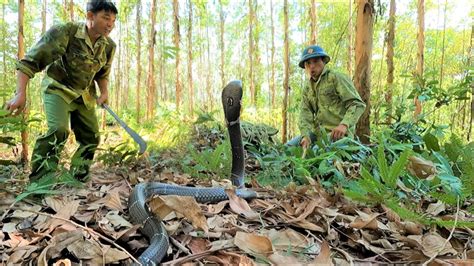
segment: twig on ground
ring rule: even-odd
[[[439,250],[437,250],[435,254],[428,259],[430,260],[428,260],[421,265],[426,266],[431,262],[438,256],[441,251],[443,251],[447,244],[449,242],[453,235],[457,225],[460,208],[460,200],[458,195],[457,197],[457,203],[455,219],[453,227],[451,230],[450,234]]]
[[[220,248],[208,250],[200,253],[189,255],[185,257],[180,258],[167,262],[161,264],[165,266],[170,265],[177,265],[185,263],[185,262],[194,260],[199,259],[215,252],[220,250],[224,250],[228,248],[229,247],[223,247],[225,248]]]
[[[3,221],[8,213],[13,207],[16,203],[16,201],[14,201],[5,211],[0,219],[0,222]]]
[[[183,252],[187,254],[187,255],[191,255],[192,254],[189,250],[178,241],[172,237],[169,237],[170,241]]]
[[[142,264],[125,249],[119,245],[113,240],[105,236],[100,233],[95,231],[91,228],[86,227],[79,224],[69,219],[67,219],[50,214],[31,210],[16,207],[11,209],[19,210],[49,217],[49,218],[61,220],[72,224],[86,231],[92,235],[98,236],[98,237],[111,244],[122,251],[126,254],[134,261],[140,265]]]

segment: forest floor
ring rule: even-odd
[[[230,199],[216,204],[200,204],[188,198],[178,198],[177,202],[173,196],[157,196],[150,200],[150,204],[159,201],[172,209],[163,219],[170,238],[170,246],[164,264],[200,264],[215,263],[229,265],[249,265],[264,264],[287,265],[320,265],[385,264],[474,265],[474,229],[456,225],[456,221],[473,221],[472,214],[465,210],[465,206],[450,207],[440,202],[419,202],[426,216],[455,221],[455,226],[447,227],[429,226],[403,219],[395,212],[383,205],[368,206],[349,200],[336,188],[331,192],[324,189],[314,180],[305,185],[290,184],[283,187],[262,184],[251,172],[259,170],[256,162],[248,161],[252,166],[248,168],[247,186],[257,192],[258,198],[247,202],[235,197],[231,189],[228,193]],[[155,181],[194,186],[231,186],[228,179],[205,179],[192,177],[175,166],[180,164],[182,152],[167,150],[157,154],[147,153],[140,157],[129,156],[127,160],[117,159],[116,164],[110,164],[111,157],[104,157],[93,164],[90,181],[83,184],[60,184],[51,189],[27,188],[27,171],[19,165],[2,166],[0,174],[0,265],[26,264],[39,265],[78,265],[131,264],[148,245],[148,240],[139,232],[139,225],[131,224],[128,214],[127,203],[132,187],[141,182]],[[18,157],[9,149],[4,149],[0,159],[13,159]],[[29,191],[37,193],[17,202],[15,197]],[[66,154],[71,154],[75,146],[67,144]],[[120,140],[109,140],[109,145],[116,143]],[[357,178],[357,169],[350,175]],[[161,210],[153,210],[157,215]]]

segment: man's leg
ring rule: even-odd
[[[87,177],[89,173],[89,169],[93,159],[95,151],[98,145],[100,140],[98,123],[95,109],[87,110],[81,98],[80,98],[74,102],[77,106],[76,110],[71,113],[71,127],[74,132],[77,141],[80,145],[72,158],[71,166],[74,177],[83,182]]]
[[[39,137],[36,142],[32,155],[30,181],[34,181],[39,179],[46,174],[56,170],[60,153],[69,134],[69,118],[70,106],[58,95],[45,93],[43,96],[44,100],[44,108],[46,115],[48,129],[47,133]]]

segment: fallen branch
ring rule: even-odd
[[[113,240],[90,228],[81,225],[69,219],[67,219],[53,215],[46,213],[30,210],[17,207],[14,208],[14,210],[19,210],[32,213],[39,215],[45,216],[54,219],[59,219],[59,220],[67,222],[86,231],[90,234],[98,237],[111,244],[122,251],[126,254],[134,261],[140,265],[142,264],[135,258],[125,249],[119,245]]]

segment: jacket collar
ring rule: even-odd
[[[93,50],[94,50],[93,47],[92,42],[87,32],[87,28],[86,23],[81,23],[83,22],[79,23],[78,22],[79,26],[75,35],[76,38],[84,39],[87,45]],[[96,46],[99,45],[107,45],[110,43],[109,42],[106,37],[102,36],[100,36],[96,41]]]

